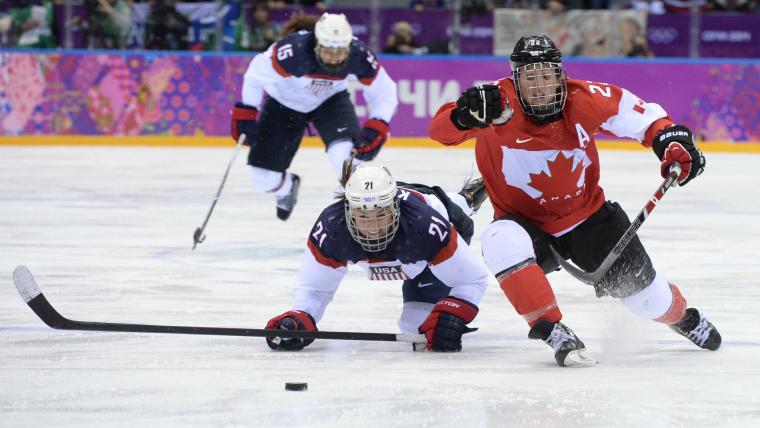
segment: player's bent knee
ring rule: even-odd
[[[254,186],[260,191],[267,192],[274,190],[282,184],[283,176],[283,172],[274,171],[254,166],[249,166],[250,178]]]
[[[344,161],[349,158],[353,149],[353,142],[350,140],[336,140],[331,142],[327,143],[326,153],[337,177],[341,176],[343,164]],[[355,165],[361,162],[354,160],[353,163]]]
[[[397,322],[400,332],[405,334],[410,333],[418,333],[418,328],[425,320],[432,310],[435,305],[431,303],[410,301],[404,303],[402,312]]]
[[[481,244],[484,260],[490,271],[495,275],[505,271],[529,259],[534,259],[535,255],[532,240],[527,231],[517,223],[511,220],[499,220],[490,224],[481,234]]]

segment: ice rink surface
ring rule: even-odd
[[[723,334],[723,347],[717,352],[703,351],[662,325],[635,317],[612,298],[596,299],[592,289],[561,272],[550,275],[565,321],[584,341],[599,365],[581,369],[558,368],[547,345],[527,338],[528,329],[492,280],[473,325],[481,330],[464,337],[464,351],[453,355],[411,351],[409,343],[318,341],[300,353],[272,352],[260,338],[56,331],[45,326],[23,302],[10,279],[15,265],[28,265],[48,299],[66,317],[88,321],[263,328],[269,318],[289,309],[292,287],[309,231],[320,210],[330,202],[337,183],[322,149],[302,149],[291,168],[303,178],[299,204],[287,224],[276,219],[273,199],[249,185],[244,151],[238,159],[206,231],[208,239],[191,253],[192,233],[203,221],[233,149],[168,148],[0,147],[0,427],[337,427],[501,427],[760,426],[760,233],[757,155],[707,153],[707,172],[686,187],[670,191],[639,231],[657,269],[679,285],[689,304],[703,310]],[[360,268],[352,268],[319,325],[320,330],[394,332],[401,305],[401,283],[366,281]],[[400,180],[437,184],[455,192],[474,164],[472,150],[384,149],[379,158]],[[602,152],[602,183],[608,198],[619,201],[632,218],[660,183],[658,164],[651,152],[606,152]],[[480,252],[478,234],[489,222],[493,212],[488,201],[478,215],[472,251]],[[309,382],[307,392],[284,391],[284,382]]]

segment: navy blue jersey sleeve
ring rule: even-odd
[[[272,56],[272,62],[275,69],[283,76],[293,76],[300,77],[312,73],[314,69],[318,66],[315,55],[315,38],[312,32],[300,31],[299,32],[291,34],[276,42]]]
[[[431,262],[437,259],[442,251],[448,248],[456,238],[451,235],[455,232],[450,222],[423,200],[414,195],[407,192],[405,198],[400,198],[400,204],[401,214],[399,228],[397,235],[398,241],[396,247],[400,261],[415,262],[421,260]]]
[[[355,262],[364,258],[365,256],[359,244],[355,242],[349,233],[346,224],[343,202],[338,201],[325,208],[313,226],[308,239],[308,247],[316,259],[322,264],[334,267],[345,266],[347,261]]]
[[[347,72],[356,75],[359,81],[365,85],[369,85],[377,75],[380,68],[380,64],[375,54],[362,42],[354,37],[351,47],[351,52],[347,67]]]

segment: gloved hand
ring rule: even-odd
[[[481,128],[488,128],[492,123],[499,124],[505,123],[511,116],[511,109],[509,109],[509,117],[501,118],[503,112],[506,108],[505,102],[501,96],[498,85],[490,84],[484,84],[469,88],[457,99],[456,108],[452,113],[451,120],[460,131],[476,127]]]
[[[702,173],[705,167],[706,163],[704,156],[698,148],[696,147],[692,133],[689,129],[681,125],[675,125],[660,132],[655,136],[652,143],[652,147],[655,153],[661,161],[661,174],[663,178],[666,178],[670,172],[671,166],[677,163],[680,165],[682,170],[678,178],[679,185],[683,186],[694,178]]]
[[[427,341],[426,349],[435,351],[452,352],[461,351],[462,347],[461,342],[461,337],[467,330],[466,324],[472,321],[478,313],[478,308],[473,304],[462,299],[454,297],[446,297],[439,300],[433,308],[430,314],[423,323],[419,326],[419,332],[425,334]]]
[[[246,138],[245,145],[250,145],[250,143],[253,139],[256,127],[256,121],[258,114],[258,110],[254,107],[237,102],[231,112],[231,135],[236,143],[242,133],[246,133]]]
[[[361,131],[353,138],[354,150],[354,157],[359,160],[366,161],[370,161],[376,157],[382,146],[387,140],[389,133],[389,127],[388,123],[380,119],[368,119],[365,123]]]
[[[306,312],[298,310],[292,310],[277,316],[268,321],[265,328],[270,329],[302,330],[311,331],[317,331],[316,323],[310,314]],[[269,347],[274,350],[297,351],[302,349],[312,343],[315,339],[292,338],[270,337],[266,337],[266,341]]]

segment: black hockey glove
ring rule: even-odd
[[[368,119],[361,130],[353,139],[354,149],[354,157],[359,160],[366,161],[371,161],[377,156],[381,148],[386,141],[389,135],[389,127],[388,123],[380,119]]]
[[[473,304],[462,299],[454,297],[446,297],[438,301],[427,318],[419,327],[419,332],[425,334],[427,340],[426,349],[435,351],[450,352],[456,352],[462,350],[461,338],[463,334],[470,330],[465,326],[474,319],[478,312],[478,308]]]
[[[702,173],[706,164],[705,157],[695,145],[692,132],[684,126],[680,125],[676,125],[659,132],[655,137],[652,143],[652,147],[655,153],[661,161],[661,174],[663,178],[666,178],[670,172],[670,168],[675,164],[679,164],[682,170],[678,178],[679,185],[683,186],[694,178]]]
[[[258,111],[255,107],[249,106],[239,102],[237,102],[231,112],[231,135],[236,143],[242,133],[246,133],[246,138],[245,145],[249,145],[253,140],[256,128],[256,122]]]
[[[317,331],[316,323],[310,314],[306,312],[298,310],[294,310],[286,312],[271,319],[266,325],[266,329],[304,330],[311,331]],[[269,347],[274,350],[294,351],[298,351],[312,343],[315,339],[292,338],[270,337],[266,337],[266,341]]]
[[[502,115],[502,110],[504,106],[498,86],[493,84],[484,84],[469,88],[459,97],[456,103],[456,108],[451,115],[451,120],[458,129],[465,130],[476,127],[481,128],[487,128],[498,118]]]

